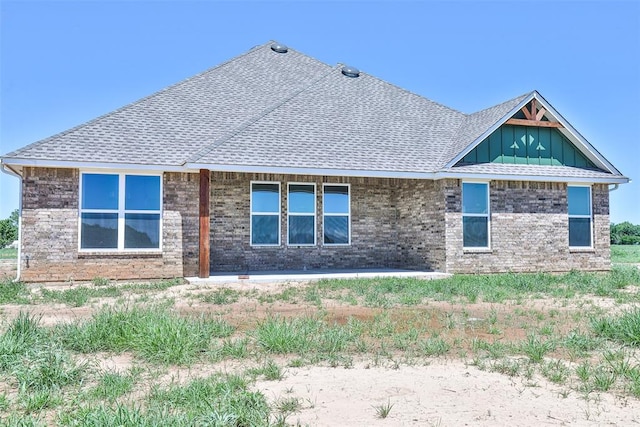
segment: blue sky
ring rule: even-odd
[[[0,154],[5,153],[97,117],[236,56],[273,39],[329,64],[345,63],[418,94],[464,112],[473,112],[537,89],[575,128],[632,181],[611,194],[611,221],[640,223],[640,2],[635,1],[437,2],[318,2],[72,1],[0,1]],[[0,218],[6,218],[18,205],[18,179],[0,173]]]

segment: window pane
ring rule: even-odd
[[[97,174],[82,174],[82,209],[118,209],[118,199],[119,175]]]
[[[279,212],[280,203],[279,198],[279,184],[252,184],[252,212],[263,212],[270,213]]]
[[[289,244],[314,244],[314,228],[315,218],[312,216],[289,216]]]
[[[569,246],[574,247],[584,246],[589,247],[591,246],[591,233],[590,218],[569,218]]]
[[[349,242],[348,216],[324,216],[324,244],[348,244]]]
[[[278,224],[279,220],[279,216],[275,215],[252,215],[252,244],[258,245],[261,244],[270,244],[277,245],[279,242],[279,238],[278,233],[279,229]]]
[[[125,209],[130,210],[160,210],[160,176],[149,176],[127,175],[125,178]]]
[[[100,248],[117,248],[118,232],[118,215],[109,213],[83,213],[81,216],[81,248],[85,249]]]
[[[125,248],[159,248],[160,228],[160,214],[125,214]]]
[[[591,215],[590,202],[590,187],[582,187],[568,186],[568,209],[569,215]]]
[[[349,214],[349,188],[346,186],[324,186],[324,193],[323,204],[325,213],[336,213]]]
[[[290,185],[289,188],[288,204],[289,208],[289,212],[298,213],[315,213],[315,187],[312,185]]]
[[[463,183],[462,192],[462,212],[467,213],[484,214],[488,213],[488,208],[487,203],[488,199],[487,195],[488,189],[488,185],[483,183]]]
[[[488,218],[484,217],[463,217],[463,247],[488,247]]]

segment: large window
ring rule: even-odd
[[[288,188],[288,245],[315,245],[316,202],[315,189],[315,184],[301,184],[289,183]]]
[[[80,250],[113,250],[160,249],[161,211],[161,177],[157,175],[138,175],[121,173],[115,174],[82,173],[80,185],[81,190],[80,213]]]
[[[489,248],[489,224],[490,220],[489,201],[489,187],[488,183],[476,183],[466,182],[462,184],[462,208],[463,230],[463,247],[468,248]]]
[[[567,196],[568,200],[569,230],[569,247],[592,247],[591,237],[592,235],[591,218],[592,213],[591,208],[591,188],[586,186],[568,186],[568,192]]]
[[[323,188],[323,241],[325,245],[346,245],[350,244],[350,202],[349,185],[343,185],[325,184]]]
[[[256,182],[251,184],[251,244],[255,246],[276,246],[280,244],[280,183],[264,183]]]

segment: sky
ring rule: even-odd
[[[0,154],[4,154],[102,115],[237,56],[272,39],[329,64],[347,64],[417,94],[469,114],[537,89],[552,106],[631,181],[610,194],[610,221],[640,223],[640,1],[420,1],[229,2],[207,1],[60,1],[0,0]],[[0,172],[0,218],[5,218],[19,205],[18,179]]]

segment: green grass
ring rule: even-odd
[[[625,344],[640,348],[640,308],[627,311],[619,315],[610,317],[601,317],[592,319],[592,328],[597,335]]]
[[[0,249],[0,259],[17,259],[18,249],[0,248]]]
[[[611,259],[613,263],[629,263],[640,264],[640,245],[611,245]]]
[[[147,361],[168,364],[187,364],[193,362],[210,347],[211,338],[228,337],[234,329],[222,319],[205,317],[187,318],[178,316],[159,306],[151,308],[134,308],[126,310],[105,309],[96,313],[91,320],[77,324],[68,324],[59,326],[56,331],[62,343],[71,350],[87,353],[99,351],[111,351],[115,352],[132,351]]]
[[[80,286],[61,291],[57,290],[41,289],[41,296],[45,302],[58,302],[75,307],[85,306],[92,298],[114,297],[122,296],[122,290],[119,288],[114,286],[102,287],[95,287],[91,288],[83,286]]]
[[[640,308],[606,312],[595,303],[606,299],[617,308],[622,302],[632,307],[640,298],[627,288],[640,285],[640,272],[633,266],[620,266],[608,273],[516,274],[456,276],[440,281],[408,279],[329,280],[286,288],[278,293],[217,289],[194,295],[191,288],[164,292],[182,280],[116,285],[106,280],[65,290],[29,289],[24,284],[7,281],[0,286],[0,301],[6,304],[26,303],[25,310],[39,310],[39,305],[62,303],[72,306],[87,306],[96,298],[111,298],[103,308],[94,304],[83,310],[94,313],[87,319],[72,319],[54,326],[41,326],[39,318],[22,312],[12,321],[0,323],[0,391],[0,425],[92,425],[101,426],[286,425],[288,417],[307,406],[295,396],[275,396],[270,406],[262,394],[251,389],[255,380],[283,381],[294,367],[314,365],[349,368],[356,364],[402,369],[402,365],[418,366],[430,363],[434,357],[452,358],[532,384],[544,378],[562,387],[565,394],[578,390],[586,399],[593,391],[640,397],[640,365],[636,356],[640,343]],[[125,354],[132,364],[123,371],[104,371],[94,361]],[[203,311],[207,315],[186,315],[191,311]],[[241,299],[243,305],[225,306]],[[134,294],[144,294],[132,303]]]
[[[590,273],[574,271],[560,275],[555,275],[544,273],[522,274],[468,275],[455,275],[447,279],[427,281],[416,278],[387,278],[363,279],[321,280],[316,285],[323,298],[336,294],[343,298],[345,292],[352,295],[365,306],[386,308],[396,305],[415,305],[426,299],[445,301],[473,303],[479,301],[500,303],[510,300],[547,296],[565,298],[571,298],[577,295],[592,294],[615,297],[620,295],[620,290],[630,285],[640,285],[640,270],[633,267],[618,266],[606,273]],[[632,294],[624,298],[635,298]]]

